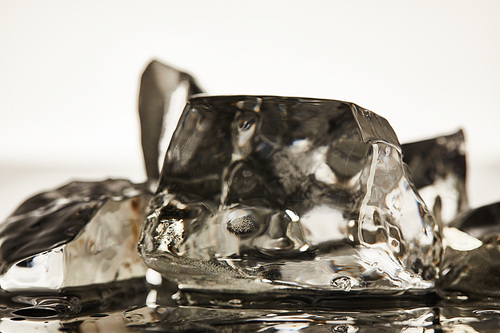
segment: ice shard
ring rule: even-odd
[[[500,296],[500,291],[498,287],[500,283],[500,203],[495,203],[474,209],[462,214],[450,224],[450,228],[445,229],[444,237],[445,248],[441,275],[439,283],[441,289],[445,292],[463,294],[474,297],[483,296]]]
[[[4,290],[43,289],[57,290],[62,288],[111,282],[144,276],[146,268],[136,250],[141,224],[144,218],[145,207],[152,196],[146,186],[133,184],[126,180],[110,180],[100,182],[72,182],[59,188],[33,196],[20,205],[0,226],[0,287]]]
[[[154,60],[146,68],[141,78],[139,97],[139,112],[141,127],[141,137],[144,157],[148,179],[153,180],[157,180],[159,176],[159,168],[162,164],[169,141],[178,119],[189,96],[193,94],[201,93],[202,91],[192,76]]]
[[[437,220],[444,225],[448,224],[461,213],[468,209],[468,201],[466,189],[466,164],[464,134],[461,130],[453,134],[416,142],[404,144],[402,145],[403,155],[403,161],[408,164],[411,174],[411,178],[419,193],[428,206],[433,212]]]
[[[440,232],[432,216],[408,179],[397,137],[387,121],[374,113],[351,103],[329,100],[268,96],[193,97],[184,110],[167,152],[158,190],[152,201],[152,207],[142,232],[139,249],[147,265],[179,284],[180,289],[246,293],[287,289],[326,290],[341,295],[361,293],[397,293],[409,290],[425,291],[434,286],[441,253]]]

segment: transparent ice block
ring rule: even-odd
[[[447,225],[461,213],[466,211],[469,208],[466,187],[466,162],[464,132],[460,130],[453,134],[405,144],[402,145],[403,153],[403,161],[408,164],[411,174],[411,178],[419,193],[429,208],[433,213],[437,221],[443,225]]]
[[[36,195],[28,199],[10,216],[0,226],[0,285],[3,291],[45,289],[56,290],[69,287],[106,283],[144,276],[147,269],[137,252],[137,244],[146,206],[151,196],[145,185],[133,184],[125,180],[109,180],[100,182],[72,182],[57,189]]]
[[[282,290],[324,290],[341,293],[396,293],[409,290],[426,291],[433,287],[439,264],[441,249],[439,230],[426,206],[413,187],[402,161],[401,148],[395,133],[385,119],[368,110],[351,103],[329,100],[267,96],[201,96],[192,98],[184,110],[167,152],[158,190],[153,199],[150,212],[142,232],[139,248],[146,264],[177,284],[183,290],[206,290],[245,293]]]

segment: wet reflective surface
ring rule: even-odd
[[[500,324],[500,302],[490,298],[478,300],[461,297],[448,300],[438,297],[434,294],[386,298],[366,297],[339,298],[307,294],[290,297],[250,297],[241,300],[233,295],[210,296],[178,292],[174,286],[164,281],[162,287],[147,285],[140,279],[119,284],[98,286],[91,289],[75,289],[53,295],[41,293],[27,293],[16,295],[2,295],[0,330],[4,332],[18,331],[25,332],[43,331],[50,332],[234,332],[397,332],[480,332],[497,330]]]

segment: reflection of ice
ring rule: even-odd
[[[53,191],[46,192],[30,198],[22,205],[1,225],[0,236],[2,240],[0,251],[4,273],[0,278],[0,286],[5,290],[42,289],[58,289],[66,287],[105,283],[144,276],[146,269],[136,252],[136,244],[145,206],[150,196],[145,187],[121,180],[109,180],[97,183],[74,182]]]
[[[439,319],[439,313],[431,307],[407,307],[403,309],[384,308],[384,303],[379,304],[373,301],[374,308],[369,311],[355,309],[347,310],[331,309],[327,311],[318,311],[303,308],[303,304],[295,304],[296,310],[279,308],[271,309],[262,308],[258,309],[207,308],[191,306],[175,307],[163,306],[138,308],[125,312],[128,327],[137,329],[153,327],[160,331],[172,331],[183,330],[198,331],[265,332],[338,332],[346,333],[361,332],[425,332],[440,328],[436,323]]]
[[[250,291],[287,287],[353,291],[381,291],[431,288],[438,269],[440,246],[439,232],[430,214],[407,178],[398,141],[389,124],[382,118],[353,104],[335,101],[274,97],[231,96],[227,97],[198,97],[191,99],[181,118],[167,154],[158,192],[153,200],[152,210],[143,231],[140,247],[146,263],[185,288]],[[330,282],[344,276],[351,285]]]

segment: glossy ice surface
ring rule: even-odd
[[[142,234],[140,251],[147,264],[185,289],[223,290],[250,293],[262,290],[295,289],[320,289],[342,293],[351,292],[391,293],[409,290],[426,290],[433,287],[438,268],[441,248],[439,231],[431,215],[411,184],[402,161],[401,148],[394,132],[385,119],[352,103],[327,100],[265,96],[193,97],[184,110],[167,152],[158,190]]]
[[[465,145],[464,132],[461,130],[453,134],[405,144],[402,145],[403,153],[403,161],[408,164],[410,171],[412,181],[423,199],[429,208],[433,213],[437,221],[443,225],[447,225],[461,213],[465,211],[469,208],[466,187],[466,168]]]
[[[152,61],[146,68],[142,75],[139,96],[139,103],[138,108],[141,127],[141,140],[147,175],[149,179],[158,179],[160,170],[170,138],[175,127],[178,119],[188,97],[193,94],[202,92],[192,76],[186,73],[156,61]]]
[[[0,226],[0,285],[3,290],[59,289],[69,287],[104,283],[144,276],[146,268],[135,250],[146,206],[150,197],[146,186],[133,184],[125,180],[107,180],[100,182],[73,182],[51,191],[41,193],[28,199],[10,216]]]
[[[411,298],[406,300],[395,297],[349,299],[349,303],[338,299],[330,304],[326,299],[310,299],[317,302],[316,306],[308,305],[309,298],[299,295],[295,298],[269,300],[263,303],[257,303],[250,307],[233,299],[226,303],[219,303],[218,295],[212,295],[213,303],[200,306],[176,303],[179,293],[174,294],[166,286],[147,292],[136,287],[141,283],[136,283],[106,287],[100,286],[79,290],[74,290],[58,296],[27,294],[3,303],[9,305],[0,308],[0,329],[4,332],[132,332],[351,332],[457,332],[496,332],[500,323],[500,303],[493,301],[439,301],[432,298]]]
[[[440,288],[445,292],[471,295],[478,297],[500,297],[500,203],[495,203],[463,213],[451,223],[450,228],[453,234],[446,238],[448,244],[445,249],[440,280]]]

